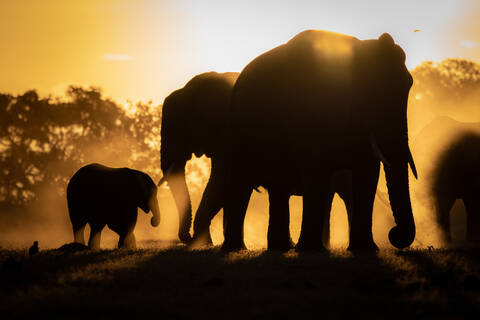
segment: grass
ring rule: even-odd
[[[363,254],[355,255],[339,250],[326,253],[299,254],[293,251],[284,254],[267,252],[262,250],[222,253],[218,247],[191,251],[182,246],[151,242],[146,248],[134,250],[106,250],[65,253],[54,250],[45,250],[30,258],[23,250],[0,250],[0,312],[2,319],[42,317],[75,319],[140,317],[153,315],[161,319],[223,318],[230,319],[294,319],[359,317],[371,319],[403,318],[426,319],[458,319],[478,316],[480,309],[480,249],[450,250],[433,249],[400,251],[382,250],[376,254]],[[8,259],[18,261],[17,267],[5,267]]]

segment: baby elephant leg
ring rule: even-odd
[[[79,209],[70,202],[69,203],[69,212],[70,220],[72,224],[73,233],[74,237],[74,242],[78,243],[85,244],[84,233],[85,227],[87,223],[87,221],[83,216],[84,211],[80,209]]]
[[[77,227],[74,227],[74,242],[79,243],[84,245],[85,243],[84,235],[85,225]]]
[[[100,249],[101,233],[104,226],[95,225],[91,225],[91,228],[89,241],[88,245],[90,249]]]
[[[137,217],[137,207],[132,208],[127,208],[123,211],[121,216],[124,217],[119,221],[121,222],[114,227],[112,224],[111,229],[118,233],[120,237],[119,239],[118,246],[119,248],[136,249],[136,241],[135,237],[133,233],[136,223]]]

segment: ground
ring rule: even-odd
[[[334,319],[354,316],[369,319],[409,318],[416,319],[450,319],[477,318],[480,310],[480,249],[444,250],[431,248],[400,251],[383,249],[376,254],[351,254],[343,250],[336,250],[325,253],[298,254],[293,251],[282,254],[259,250],[224,253],[217,247],[192,251],[180,245],[155,242],[144,242],[135,250],[114,249],[94,251],[64,252],[45,250],[31,257],[24,250],[0,250],[0,315],[1,319],[44,318],[138,318],[152,315],[160,319],[251,319],[308,319],[313,318]]]

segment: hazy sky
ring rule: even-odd
[[[367,1],[347,0],[323,1],[253,1],[112,0],[17,0],[0,2],[0,92],[19,93],[34,87],[42,93],[62,94],[68,84],[94,85],[103,88],[105,94],[120,102],[152,99],[156,103],[161,103],[170,92],[180,87],[194,75],[205,71],[240,71],[248,62],[259,54],[286,41],[298,32],[307,29],[324,29],[353,35],[361,39],[374,38],[388,31],[407,53],[407,65],[412,68],[424,60],[439,61],[448,57],[466,58],[480,62],[480,0],[413,0],[391,1],[383,0]]]

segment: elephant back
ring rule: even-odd
[[[295,172],[297,157],[301,152],[310,152],[310,146],[322,144],[322,140],[318,140],[317,128],[323,127],[326,134],[324,141],[333,139],[344,139],[348,124],[345,120],[339,123],[338,118],[348,119],[350,115],[352,63],[352,53],[358,39],[348,36],[324,31],[308,30],[297,35],[288,42],[266,52],[251,61],[242,71],[233,89],[231,108],[231,124],[234,134],[231,138],[231,146],[232,152],[242,165],[250,167],[246,171],[252,171],[252,176],[258,176],[267,171],[282,172],[288,171]],[[346,144],[339,140],[338,146]],[[256,158],[249,157],[254,153]]]
[[[131,195],[132,186],[130,183],[130,168],[112,168],[97,163],[93,163],[80,168],[72,177],[67,186],[67,199],[69,203],[73,202],[83,203],[87,205],[93,204],[96,206],[115,206],[119,199],[128,199]]]

